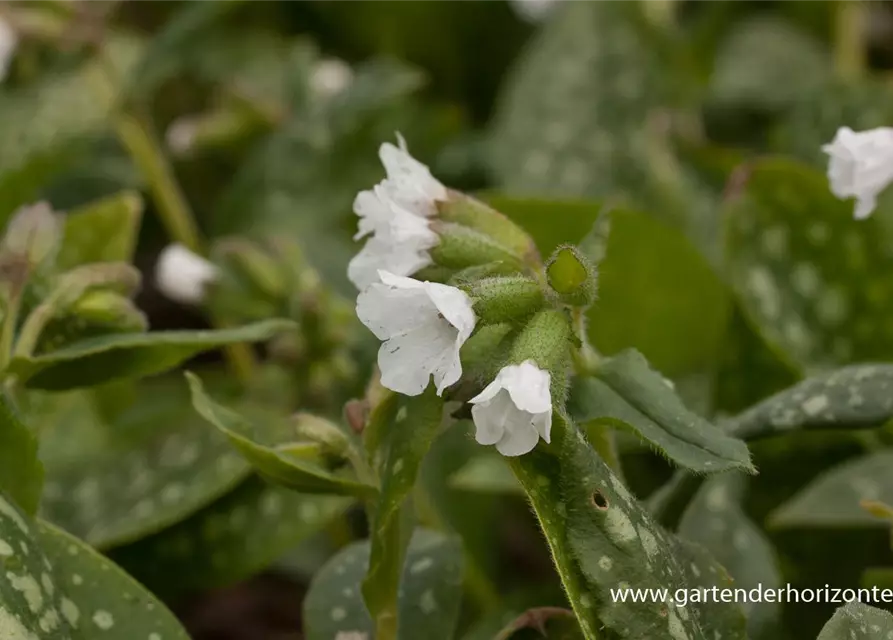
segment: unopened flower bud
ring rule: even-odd
[[[106,290],[95,290],[86,292],[71,308],[71,313],[79,318],[91,323],[96,323],[111,326],[118,330],[128,332],[139,332],[148,330],[148,320],[143,312],[136,307],[131,300],[115,292]]]
[[[300,440],[319,444],[324,453],[337,458],[343,458],[344,454],[351,445],[347,434],[335,424],[323,418],[306,413],[298,413],[292,419],[295,429]]]
[[[254,242],[237,238],[230,238],[220,242],[214,249],[214,255],[222,260],[236,272],[236,276],[248,282],[251,287],[261,294],[270,298],[277,299],[286,295],[288,288],[283,268],[270,253]]]
[[[502,262],[514,266],[516,270],[521,270],[524,264],[522,256],[490,236],[475,229],[456,223],[439,221],[431,224],[439,237],[439,243],[429,249],[429,253],[435,264],[452,269],[462,269],[494,262]]]
[[[2,243],[2,252],[7,255],[13,254],[24,256],[32,267],[41,263],[55,254],[61,241],[62,233],[61,219],[53,211],[49,204],[44,201],[36,204],[20,208],[14,215],[8,224]]]
[[[546,269],[549,285],[558,295],[562,302],[571,306],[584,308],[590,306],[595,300],[597,296],[597,269],[582,253],[573,246],[567,245],[558,248],[550,259]]]
[[[509,249],[511,253],[526,261],[539,261],[538,252],[529,234],[502,213],[465,194],[450,190],[448,199],[437,202],[439,217],[445,222],[457,223],[489,236],[501,245]]]
[[[489,277],[464,287],[462,287],[472,299],[474,312],[481,322],[488,324],[518,321],[539,310],[546,300],[540,285],[533,280],[524,276]]]

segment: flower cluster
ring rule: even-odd
[[[539,257],[531,258],[529,238],[503,216],[465,195],[447,189],[433,177],[427,167],[410,156],[402,139],[398,147],[384,143],[379,152],[388,176],[372,190],[360,192],[353,207],[360,220],[356,239],[369,237],[364,248],[350,263],[349,276],[360,290],[356,307],[359,320],[383,342],[377,356],[383,387],[411,397],[423,393],[433,379],[438,396],[450,390],[453,400],[475,386],[481,392],[468,398],[479,444],[494,445],[502,455],[517,456],[530,452],[541,438],[549,443],[554,402],[564,391],[571,342],[569,318],[563,309],[546,308],[548,299],[561,305],[558,293],[545,294],[543,280],[528,272],[544,269]],[[462,347],[485,327],[502,327],[503,350],[492,348],[476,360],[487,364],[462,371],[472,359]],[[410,277],[425,267],[430,279],[423,280]]]
[[[889,186],[893,183],[893,128],[883,127],[856,133],[848,127],[841,127],[830,144],[826,144],[821,149],[830,156],[828,171],[828,176],[832,192],[840,199],[855,197],[856,201],[854,214],[856,219],[863,219],[869,216],[876,207],[877,197]]]

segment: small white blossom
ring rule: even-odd
[[[371,235],[364,249],[350,262],[347,275],[360,291],[377,280],[378,269],[402,276],[409,276],[432,262],[428,250],[438,243],[438,235],[429,228],[428,218],[437,213],[436,201],[447,199],[447,189],[433,177],[427,167],[410,156],[404,140],[398,133],[399,147],[389,143],[382,143],[379,154],[388,176],[372,189],[360,192],[354,202],[354,211],[360,218],[355,240]]]
[[[478,395],[469,401],[473,406],[472,415],[476,430],[475,438],[479,444],[496,445],[497,451],[506,456],[517,456],[530,452],[541,437],[549,443],[552,417],[552,406],[550,390],[550,373],[539,369],[532,361],[528,360],[519,365],[504,366],[495,379]]]
[[[830,156],[828,175],[831,191],[840,199],[855,197],[857,201],[854,214],[856,219],[867,218],[875,208],[877,196],[893,182],[893,128],[883,127],[861,132],[855,132],[847,127],[841,127],[830,144],[823,145],[822,150]]]
[[[511,0],[511,4],[517,14],[529,22],[542,22],[554,8],[559,0]]]
[[[176,155],[183,155],[191,151],[196,139],[199,127],[199,121],[197,118],[183,117],[176,120],[170,125],[165,134],[165,141],[168,148]]]
[[[447,285],[416,280],[381,271],[379,275],[380,282],[372,284],[359,295],[357,302],[357,316],[383,343],[378,353],[378,364],[381,371],[381,384],[388,389],[410,396],[420,395],[428,385],[432,375],[439,395],[461,377],[462,371],[459,350],[474,330],[476,319],[470,298],[461,290]]]
[[[179,243],[175,243],[167,246],[160,254],[155,270],[155,281],[160,292],[168,298],[183,304],[200,304],[204,299],[206,286],[218,278],[218,270],[216,266]]]
[[[0,17],[0,81],[4,80],[7,74],[18,44],[19,39],[16,31],[7,21]]]
[[[347,63],[339,59],[332,58],[320,61],[315,67],[310,77],[311,89],[318,97],[330,97],[338,94],[348,87],[353,79],[353,71]]]

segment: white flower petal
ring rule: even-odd
[[[399,147],[389,143],[383,143],[378,153],[387,173],[387,179],[380,184],[382,188],[394,202],[417,216],[428,217],[437,214],[436,201],[447,199],[447,189],[433,177],[428,167],[411,156],[407,150],[405,140],[398,134]]]
[[[479,394],[469,401],[473,406],[472,417],[476,426],[476,440],[482,444],[496,444],[499,453],[510,456],[521,455],[532,450],[541,436],[548,443],[550,438],[552,411],[550,389],[550,373],[540,369],[531,361],[526,361],[518,365],[504,366],[495,379]]]
[[[311,75],[310,81],[311,89],[315,95],[325,98],[336,95],[348,87],[353,80],[353,71],[347,63],[339,59],[331,58],[318,62]]]
[[[218,278],[219,274],[217,267],[212,263],[191,251],[179,243],[175,243],[167,246],[160,254],[155,270],[155,280],[159,291],[169,299],[185,304],[200,304],[204,299],[206,286]]]
[[[893,128],[882,127],[862,132],[855,132],[847,127],[841,127],[830,144],[823,145],[822,150],[830,156],[827,173],[832,193],[840,199],[854,197],[857,201],[854,216],[859,219],[867,217],[875,208],[877,196],[893,182]]]
[[[418,248],[409,243],[394,244],[376,237],[371,237],[366,243],[364,247],[350,262],[348,266],[348,277],[355,286],[361,290],[378,281],[378,270],[385,270],[395,274],[404,275],[410,275],[433,263],[426,249]]]
[[[372,284],[357,297],[357,313],[359,318],[383,343],[378,353],[381,381],[385,387],[406,395],[417,395],[423,392],[432,377],[439,395],[462,376],[460,349],[473,330],[475,321],[470,298],[460,290],[440,284],[423,282],[382,271],[376,275],[381,281]]]

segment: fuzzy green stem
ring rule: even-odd
[[[23,287],[15,283],[11,289],[2,324],[0,328],[0,371],[5,371],[11,359],[14,339],[16,332],[19,314],[21,308],[22,292]]]
[[[866,65],[866,48],[863,42],[863,35],[867,6],[859,0],[837,0],[835,7],[835,20],[834,51],[835,67],[839,77],[846,80],[855,79],[863,75]]]
[[[575,369],[578,375],[591,375],[597,369],[599,361],[599,355],[588,339],[586,314],[585,309],[572,309],[571,315],[574,333],[581,345],[578,348],[573,350],[572,356]]]

